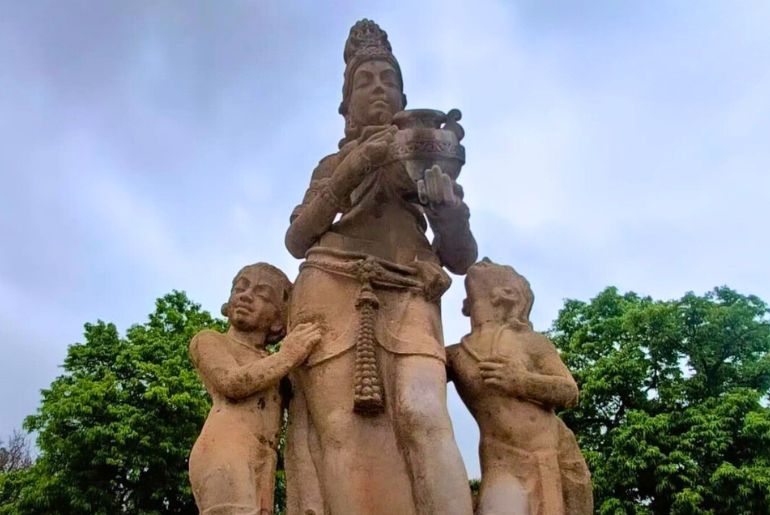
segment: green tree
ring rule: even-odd
[[[64,371],[43,394],[38,412],[25,420],[25,429],[37,432],[40,455],[34,465],[22,474],[0,478],[0,513],[85,513],[104,514],[127,513],[197,513],[187,478],[187,457],[210,407],[208,397],[191,365],[187,352],[188,344],[194,334],[204,328],[225,329],[225,323],[212,317],[180,292],[174,292],[157,300],[155,311],[146,323],[131,327],[124,338],[120,337],[115,326],[101,321],[85,325],[85,342],[70,346],[63,367]]]
[[[690,293],[675,301],[657,301],[631,293],[623,294],[609,287],[589,302],[567,300],[550,333],[581,388],[580,406],[562,415],[575,432],[592,471],[597,513],[654,513],[747,514],[770,513],[770,411],[764,404],[770,385],[770,331],[768,306],[756,296],[743,296],[723,286],[701,297]]]

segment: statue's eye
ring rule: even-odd
[[[381,75],[381,79],[384,84],[391,87],[398,87],[398,82],[396,74],[391,70],[385,70]]]
[[[373,77],[371,73],[367,71],[363,70],[359,70],[355,75],[354,80],[354,84],[356,89],[366,87],[370,85],[373,79]]]

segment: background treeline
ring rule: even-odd
[[[764,301],[721,287],[701,297],[690,293],[678,300],[658,301],[608,288],[589,302],[568,300],[549,332],[581,388],[580,405],[561,415],[577,435],[593,475],[597,512],[605,514],[747,514],[770,513],[770,409],[766,408],[770,378],[770,314]],[[24,434],[16,433],[0,443],[0,514],[114,514],[197,513],[187,478],[187,456],[209,410],[209,400],[188,359],[187,342],[202,328],[226,329],[226,322],[212,317],[178,291],[159,299],[147,322],[132,326],[122,338],[112,323],[85,324],[84,342],[70,346],[61,374],[43,393],[37,413],[27,418],[23,428],[37,433],[38,458],[31,461]],[[283,503],[283,472],[279,470],[275,510],[280,514]]]

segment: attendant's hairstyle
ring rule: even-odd
[[[534,302],[534,294],[527,279],[510,266],[496,264],[486,257],[469,268],[466,278],[466,289],[469,281],[474,280],[480,281],[484,286],[493,303],[506,307],[505,322],[513,328],[519,328],[523,326],[533,329],[529,318]],[[462,313],[469,317],[469,313],[465,305]]]
[[[278,342],[286,335],[289,301],[292,289],[292,283],[282,271],[273,265],[262,262],[257,263],[245,266],[237,273],[232,282],[231,295],[234,290],[237,282],[244,273],[251,272],[264,272],[270,274],[272,284],[278,289],[280,306],[278,308],[280,315],[280,326],[276,325],[266,337],[266,343],[270,344]],[[225,302],[221,308],[221,312],[224,316],[229,317],[229,302]]]

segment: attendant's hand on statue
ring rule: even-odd
[[[312,322],[298,324],[285,338],[281,345],[280,352],[286,353],[295,363],[300,363],[305,360],[316,345],[320,342],[322,335],[322,331],[319,324]]]
[[[434,211],[438,211],[446,207],[451,208],[458,207],[462,202],[459,194],[459,186],[455,182],[448,174],[444,173],[438,165],[434,165],[425,171],[424,178],[417,181],[418,194],[420,201]]]
[[[346,196],[361,183],[368,174],[386,159],[389,147],[397,130],[396,126],[388,126],[370,135],[365,141],[357,143],[336,168],[332,177],[332,183],[336,194],[341,197]]]
[[[480,372],[482,380],[485,386],[495,388],[509,395],[516,397],[524,397],[524,377],[528,372],[524,365],[518,360],[507,357],[498,356],[479,363]]]

